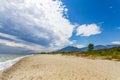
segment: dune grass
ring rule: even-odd
[[[106,49],[100,50],[96,50],[81,52],[50,52],[53,54],[59,54],[73,56],[77,56],[80,57],[78,56],[83,57],[90,58],[94,60],[98,58],[105,59],[113,60],[117,60],[120,61],[120,47],[116,47],[114,48]]]
[[[84,57],[89,58],[93,60],[97,59],[98,58],[111,60],[115,60],[120,61],[120,47],[116,47],[114,48],[106,49],[98,50],[94,50],[82,52],[48,52],[50,53],[46,52],[48,53],[44,52],[39,53],[41,54],[59,54],[71,56]]]

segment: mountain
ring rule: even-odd
[[[104,49],[108,49],[116,47],[120,47],[120,45],[98,45],[94,47],[94,50],[99,50]]]
[[[72,46],[68,46],[66,47],[65,47],[57,51],[58,52],[78,52],[85,51],[89,48],[85,47],[83,48],[79,48]],[[115,47],[120,47],[120,45],[96,45],[95,47],[94,45],[94,50],[109,49]]]
[[[107,48],[119,47],[120,47],[120,45],[107,45]]]
[[[94,47],[94,51],[95,50],[107,49],[107,46],[103,45],[97,45]]]
[[[78,52],[79,50],[79,48],[72,46],[68,46],[66,47],[61,49],[56,52]]]

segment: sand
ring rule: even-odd
[[[24,58],[8,69],[1,73],[0,78],[0,80],[120,80],[120,62],[115,61],[101,60],[96,60],[86,59],[78,57],[69,56],[55,55],[33,55],[35,56],[31,56]]]

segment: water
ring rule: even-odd
[[[14,64],[21,59],[27,55],[23,54],[0,54],[0,71],[4,70],[8,68]]]

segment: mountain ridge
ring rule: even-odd
[[[57,52],[78,52],[87,51],[88,48],[86,47],[80,48],[73,46],[68,46],[66,47],[65,47],[61,49],[56,51]],[[115,47],[120,47],[120,45],[96,45],[95,47],[94,45],[94,50],[109,49]]]

